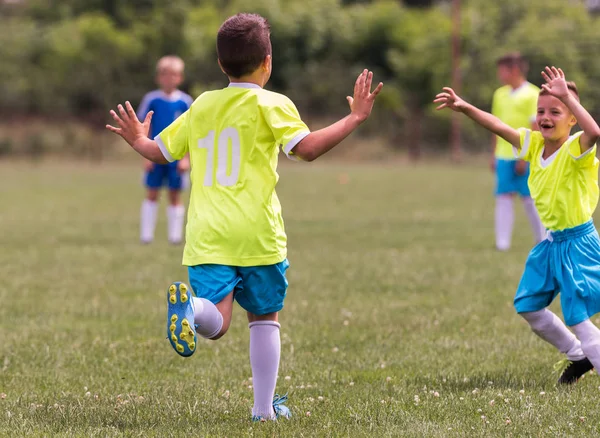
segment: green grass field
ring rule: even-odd
[[[143,247],[137,243],[141,172],[138,166],[0,163],[0,436],[159,436],[260,436],[333,437],[598,436],[600,432],[600,378],[590,373],[572,389],[556,388],[552,365],[562,356],[537,338],[513,310],[512,299],[532,238],[520,205],[513,250],[500,254],[493,249],[493,178],[485,167],[466,166],[302,164],[281,166],[279,188],[289,240],[289,292],[282,315],[282,359],[277,392],[289,394],[293,420],[274,423],[250,423],[252,395],[248,354],[249,335],[244,313],[238,307],[229,333],[218,342],[201,341],[195,355],[187,360],[175,355],[165,338],[165,290],[172,280],[187,280],[186,270],[180,265],[182,248],[167,245],[163,208],[155,244]]]

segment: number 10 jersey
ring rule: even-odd
[[[291,159],[296,159],[292,149],[310,132],[291,100],[283,95],[265,90],[253,83],[231,83],[227,88],[203,93],[194,102],[189,109],[154,138],[168,161],[179,160],[189,152],[191,164],[191,189],[183,264],[189,266],[204,264],[218,264],[234,266],[256,266],[277,264],[287,257],[286,238],[280,204],[275,189],[278,179],[277,168],[279,148]]]

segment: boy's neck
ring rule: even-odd
[[[547,158],[557,151],[562,145],[566,143],[570,135],[570,133],[564,137],[556,140],[552,140],[544,139],[544,147],[543,158]]]
[[[513,91],[518,89],[526,83],[526,79],[522,77],[521,78],[515,79],[510,85]]]
[[[265,83],[264,79],[262,75],[254,74],[254,73],[249,75],[243,76],[239,78],[229,77],[230,84],[231,83],[248,83],[255,84],[261,87],[262,88],[264,88]]]
[[[176,88],[168,90],[163,88],[160,88],[160,92],[161,90],[165,95],[169,96],[179,90]]]

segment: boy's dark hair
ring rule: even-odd
[[[270,36],[270,25],[265,18],[257,14],[240,13],[227,19],[220,27],[217,37],[217,54],[222,68],[229,77],[239,78],[255,71],[272,51]]]
[[[517,67],[524,76],[526,76],[529,69],[529,65],[526,59],[518,52],[513,52],[502,56],[496,60],[496,65],[498,66]]]
[[[575,98],[579,101],[580,99],[576,83],[572,81],[567,81],[567,87],[568,89]],[[542,88],[540,91],[539,95],[549,95],[549,93]]]

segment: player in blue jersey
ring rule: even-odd
[[[169,190],[169,202],[167,208],[168,238],[171,243],[175,244],[182,243],[185,209],[180,196],[184,183],[185,175],[189,168],[189,160],[187,156],[180,160],[166,164],[156,164],[147,160],[145,165],[146,169],[145,182],[147,189],[147,195],[141,207],[141,216],[140,239],[143,243],[149,243],[153,240],[157,216],[159,190],[166,185]],[[153,111],[150,133],[152,137],[157,135],[188,109],[192,103],[192,98],[178,89],[183,81],[184,63],[178,56],[166,56],[158,60],[156,81],[160,89],[147,93],[144,97],[137,111],[137,115],[140,120],[144,120],[148,112]]]

